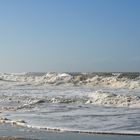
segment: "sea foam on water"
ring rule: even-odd
[[[139,117],[140,115],[140,78],[139,73],[57,73],[53,72],[47,73],[13,73],[9,74],[5,73],[0,73],[0,108],[1,116],[0,123],[8,123],[14,125],[19,125],[21,126],[54,131],[66,131],[83,132],[94,133],[98,131],[100,133],[104,133],[108,132],[113,133],[124,132],[134,134],[139,133],[140,129]]]

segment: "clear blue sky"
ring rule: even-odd
[[[140,71],[140,0],[0,0],[0,72],[14,72],[33,71],[37,72],[56,71],[60,72],[69,71],[80,71],[84,72],[101,71],[109,72],[110,71]]]

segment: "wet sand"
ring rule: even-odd
[[[20,127],[16,126],[12,126],[8,124],[1,124],[0,127],[0,140],[86,140],[105,140],[140,140],[140,136],[135,136],[111,135],[91,134],[84,134],[68,132],[50,132],[42,130],[33,129]]]
[[[0,137],[0,140],[26,140],[21,138],[8,137]]]

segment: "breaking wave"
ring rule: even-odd
[[[40,108],[43,106],[47,106],[47,104],[62,104],[67,106],[69,104],[74,105],[82,105],[86,106],[86,105],[90,104],[94,106],[111,107],[125,107],[136,108],[140,108],[140,98],[139,96],[123,94],[115,94],[107,92],[98,91],[94,91],[96,92],[89,93],[82,96],[60,96],[51,96],[53,97],[46,96],[42,97],[44,98],[39,98],[27,96],[17,96],[11,97],[13,96],[2,97],[0,100],[0,104],[2,104],[2,106],[0,108],[1,112],[10,111],[27,110],[33,110],[33,108]]]
[[[139,109],[140,105],[140,98],[139,96],[129,95],[119,95],[111,93],[100,92],[96,92],[94,93],[93,93],[89,95],[89,100],[85,103],[89,104],[89,103],[91,104],[103,106],[118,107],[138,107]]]
[[[56,73],[52,72],[50,73],[9,73],[11,74],[4,73],[0,73],[0,112],[2,117],[0,117],[0,123],[8,123],[12,125],[17,125],[26,127],[35,128],[51,131],[66,131],[80,133],[103,134],[133,134],[138,136],[140,128],[139,118],[140,112],[140,73]]]
[[[18,84],[27,84],[44,85],[48,84],[55,85],[67,84],[78,85],[82,85],[99,86],[104,86],[116,88],[129,88],[131,89],[140,88],[140,73],[46,73],[48,74],[42,73],[26,73],[14,74],[16,73],[11,74],[1,73],[0,76],[0,81],[14,82],[18,82]]]

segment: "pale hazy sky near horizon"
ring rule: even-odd
[[[53,71],[60,72],[91,72],[98,71],[103,72],[140,71],[140,0],[0,0],[0,72],[30,72],[28,71],[41,72]]]

